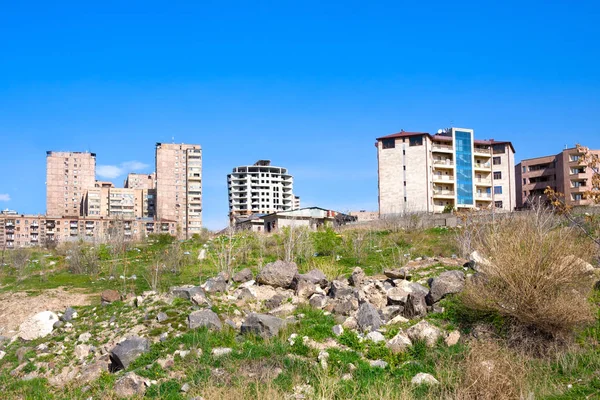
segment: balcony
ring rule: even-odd
[[[451,169],[455,167],[454,166],[453,160],[449,159],[445,159],[447,160],[434,160],[433,163],[434,168],[447,168]]]
[[[482,170],[491,171],[491,164],[489,163],[475,163],[474,165],[474,169],[477,170]]]
[[[448,145],[437,144],[433,144],[432,147],[432,151],[435,152],[453,153],[453,147]]]
[[[492,183],[491,179],[480,178],[476,178],[474,181],[476,186],[480,186],[491,187],[492,185]]]
[[[446,182],[451,183],[449,182],[454,182],[454,176],[452,175],[433,175],[433,181],[436,182]]]
[[[453,199],[455,196],[455,192],[451,190],[436,190],[434,189],[433,193],[433,197],[436,198],[449,198]]]
[[[475,147],[474,150],[474,154],[475,156],[486,157],[491,157],[491,153],[490,149],[479,148]]]
[[[492,195],[489,193],[475,193],[475,198],[476,200],[485,201],[492,201]]]

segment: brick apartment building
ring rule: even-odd
[[[451,128],[432,135],[424,132],[402,132],[377,138],[379,209],[380,216],[399,214],[410,212],[431,212],[438,213],[450,208],[491,209],[510,211],[516,207],[514,149],[509,141],[475,140],[473,129]]]
[[[95,181],[96,156],[94,153],[80,152],[58,152],[48,151],[46,159],[46,189],[47,193],[46,214],[52,216],[84,216],[84,210],[83,201],[87,190],[94,187]]]
[[[517,208],[528,208],[528,203],[533,200],[545,199],[544,191],[547,187],[564,194],[566,204],[576,206],[591,205],[591,200],[587,200],[584,195],[590,188],[593,171],[581,162],[582,153],[576,148],[568,148],[555,155],[546,156],[522,160],[515,168],[517,184]],[[592,153],[600,155],[600,150],[591,150]]]

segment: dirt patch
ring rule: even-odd
[[[89,305],[91,302],[91,295],[87,294],[68,291],[62,288],[44,290],[41,295],[31,296],[26,292],[0,293],[0,335],[11,337],[15,335],[19,325],[29,317],[43,311],[63,312],[67,306],[76,306]]]

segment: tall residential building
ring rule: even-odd
[[[402,132],[377,138],[379,206],[380,216],[410,212],[440,212],[451,209],[500,209],[509,211],[514,209],[516,205],[514,162],[514,149],[510,141],[476,140],[472,129],[452,128],[433,134],[423,132]]]
[[[202,228],[202,152],[201,145],[156,143],[156,215],[160,219],[175,221],[179,228],[178,237],[188,238],[195,233],[199,233]]]
[[[517,208],[527,207],[530,200],[545,199],[544,191],[548,187],[563,194],[566,204],[575,206],[580,205],[591,205],[592,201],[585,198],[585,194],[591,187],[591,179],[594,171],[585,165],[581,159],[583,153],[576,148],[568,148],[555,155],[546,156],[523,160],[515,167],[517,182]],[[591,150],[591,153],[600,155],[600,150]]]
[[[300,206],[300,198],[293,195],[293,178],[284,167],[272,166],[270,160],[259,160],[253,165],[240,166],[233,169],[231,174],[227,175],[229,200],[230,220],[233,224],[235,217],[256,214],[267,214],[276,212],[293,210]]]
[[[80,152],[61,152],[47,151],[47,166],[46,189],[47,194],[46,203],[46,213],[50,216],[78,216],[83,215],[84,210],[83,205],[84,198],[88,189],[94,188],[95,178],[96,155],[94,153]]]
[[[124,188],[137,189],[155,189],[155,183],[156,175],[155,173],[147,174],[133,173],[129,173],[124,183]]]

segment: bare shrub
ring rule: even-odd
[[[22,248],[17,248],[9,252],[9,263],[15,270],[18,279],[20,280],[24,278],[26,268],[29,264],[29,261],[31,253],[28,249]]]
[[[308,260],[314,254],[314,246],[310,236],[310,230],[306,227],[292,225],[281,228],[280,238],[283,249],[283,257],[284,261]]]
[[[481,228],[479,237],[473,237],[473,245],[489,262],[481,266],[481,275],[476,279],[468,280],[462,299],[465,305],[473,309],[496,312],[524,326],[529,327],[556,338],[565,338],[571,335],[574,329],[584,326],[594,320],[593,308],[587,300],[592,283],[579,257],[586,258],[590,253],[590,242],[581,237],[576,230],[557,224],[556,218],[542,210],[503,218],[492,224],[487,224]]]
[[[99,273],[101,265],[97,249],[88,245],[83,242],[77,242],[75,243],[69,243],[65,248],[65,258],[69,271],[74,274],[87,274],[94,275]]]
[[[464,362],[462,379],[456,390],[456,399],[463,400],[475,399],[480,400],[515,399],[526,399],[528,395],[526,386],[527,370],[526,365],[522,358],[513,353],[494,342],[474,342]]]

